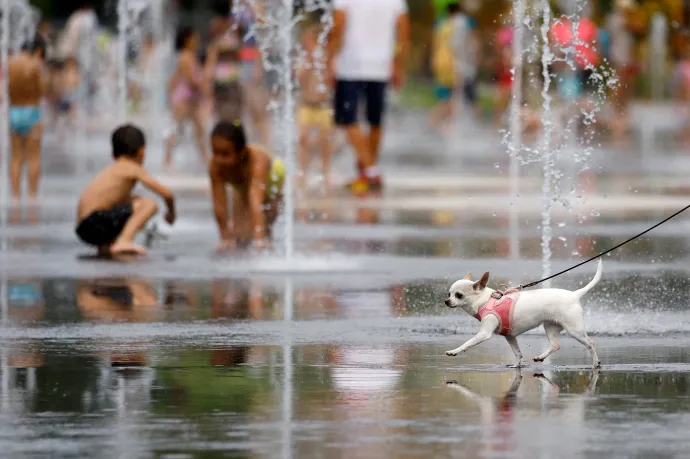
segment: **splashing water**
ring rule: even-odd
[[[144,40],[150,36],[154,41],[153,57],[155,73],[161,80],[158,87],[165,87],[166,72],[162,68],[161,51],[163,43],[163,28],[165,22],[163,16],[163,0],[119,0],[117,9],[118,23],[118,49],[117,70],[118,80],[117,84],[118,106],[118,113],[122,121],[126,120],[131,110],[129,96],[128,85],[130,81],[137,82],[141,87],[152,83],[144,81],[145,75],[140,74],[137,68],[131,68],[131,56],[138,56],[142,53]],[[153,113],[153,120],[159,119],[162,108],[158,98],[149,93],[150,98],[149,102]]]
[[[571,198],[580,198],[575,184],[567,182],[572,178],[561,169],[563,160],[567,158],[581,169],[570,175],[575,175],[587,168],[593,147],[593,126],[606,98],[607,89],[617,86],[617,80],[605,61],[597,67],[587,57],[588,52],[595,52],[595,40],[586,41],[582,39],[581,17],[587,6],[587,0],[579,0],[569,3],[571,13],[558,18],[553,18],[549,0],[542,0],[531,8],[532,15],[524,15],[525,8],[524,1],[513,2],[514,38],[514,69],[513,102],[511,106],[510,131],[504,131],[503,139],[511,159],[511,180],[518,184],[519,165],[541,162],[543,175],[542,192],[542,236],[541,241],[543,277],[550,275],[552,254],[551,243],[554,236],[551,219],[554,203],[568,209],[572,208],[569,197],[563,196],[563,190],[568,190]],[[541,137],[536,145],[523,144],[521,136],[523,127],[520,120],[522,109],[529,110],[520,84],[523,68],[540,67],[542,83],[540,92],[541,106]],[[578,70],[577,63],[582,66],[581,70],[592,73],[582,85],[588,85],[595,88],[594,93],[583,98],[579,94],[574,98],[563,94],[567,78],[573,78]],[[565,71],[557,81],[564,107],[555,107],[551,89],[554,64],[561,64]],[[533,36],[532,44],[523,45],[523,31]],[[558,27],[566,37],[559,37],[555,31]],[[584,135],[579,135],[579,128],[585,128]]]
[[[248,4],[258,19],[250,28],[245,38],[253,36],[257,41],[261,50],[262,62],[265,72],[279,76],[272,89],[272,99],[268,106],[277,122],[280,139],[277,143],[279,153],[286,161],[286,175],[284,195],[284,226],[283,238],[284,256],[290,260],[294,255],[294,221],[295,207],[293,187],[294,178],[297,177],[296,156],[295,90],[299,86],[293,81],[294,71],[299,59],[305,57],[300,51],[299,41],[295,36],[298,24],[310,13],[322,12],[321,21],[324,27],[318,39],[318,46],[322,53],[325,46],[325,40],[332,24],[330,3],[325,0],[308,0],[303,2],[301,10],[295,15],[293,0],[283,0],[277,5],[270,1],[248,0]],[[238,2],[234,2],[233,13],[237,12]]]
[[[542,121],[543,127],[542,154],[543,174],[542,197],[543,201],[542,218],[542,238],[541,242],[542,254],[542,278],[550,276],[550,262],[552,254],[550,245],[552,237],[551,220],[551,210],[553,201],[552,194],[552,182],[554,178],[554,152],[552,151],[551,140],[553,128],[551,105],[552,100],[549,93],[551,78],[549,67],[553,58],[550,47],[549,36],[551,17],[551,8],[548,0],[542,0],[542,24],[540,30],[543,43],[541,63],[543,80],[542,94],[543,104],[543,116]],[[550,282],[546,281],[543,287],[550,287]]]

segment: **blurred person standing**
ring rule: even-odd
[[[29,199],[35,203],[37,198],[41,166],[40,156],[43,131],[41,119],[41,102],[46,93],[47,86],[46,75],[44,71],[45,45],[40,35],[36,35],[33,41],[24,46],[20,52],[16,53],[10,58],[7,70],[8,77],[9,113],[9,123],[11,142],[10,177],[11,193],[14,201],[18,201],[21,197],[21,176],[25,165],[27,170],[28,192]]]
[[[252,131],[260,144],[268,147],[270,142],[269,125],[269,113],[267,108],[269,101],[269,95],[264,81],[265,75],[263,68],[262,57],[257,38],[252,30],[257,18],[250,5],[240,5],[235,14],[235,20],[241,32],[243,44],[240,51],[241,71],[240,80],[244,94],[246,115],[250,116]]]
[[[333,119],[331,93],[325,86],[325,57],[323,51],[319,49],[319,38],[325,34],[322,23],[318,22],[308,26],[301,37],[303,50],[305,55],[298,65],[297,70],[298,79],[301,90],[297,116],[300,133],[300,166],[298,188],[303,191],[306,186],[308,169],[312,159],[313,141],[314,136],[321,157],[323,176],[323,185],[327,191],[330,187],[330,176],[333,136]]]
[[[474,103],[474,81],[476,74],[476,43],[473,39],[470,19],[463,11],[459,3],[453,2],[448,5],[448,16],[437,25],[434,35],[432,57],[432,67],[436,84],[436,94],[438,101],[430,115],[430,124],[444,134],[448,134],[455,116],[456,94],[460,89],[470,103]]]
[[[608,58],[619,79],[619,83],[613,98],[615,117],[611,122],[611,129],[615,139],[621,139],[629,128],[628,111],[629,104],[634,92],[635,77],[637,72],[634,57],[635,37],[633,31],[632,17],[635,6],[633,0],[616,0],[614,9],[606,19],[606,26],[609,36]]]
[[[382,132],[382,125],[386,104],[386,89],[390,81],[397,90],[403,87],[410,44],[408,8],[405,0],[334,0],[334,24],[328,41],[328,70],[335,79],[335,98],[334,106],[336,124],[345,129],[349,143],[357,153],[358,177],[346,186],[355,193],[364,193],[382,188],[382,177],[377,165]],[[364,134],[358,122],[358,109],[361,98],[366,101],[366,116],[370,129],[368,135]]]
[[[59,41],[58,54],[63,59],[76,58],[80,68],[83,95],[86,99],[88,113],[93,113],[93,101],[96,91],[97,78],[96,59],[98,39],[97,35],[98,19],[93,6],[94,2],[90,0],[83,0],[78,8],[70,17]]]
[[[208,59],[206,65],[207,75],[213,83],[212,88],[214,105],[218,120],[223,120],[231,122],[241,121],[244,105],[244,94],[240,83],[241,71],[240,53],[242,46],[242,36],[237,26],[228,14],[221,14],[216,17],[211,28],[214,34],[214,38],[207,51]]]

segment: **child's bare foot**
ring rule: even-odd
[[[138,245],[131,242],[117,242],[111,246],[110,251],[112,255],[130,254],[139,255],[147,255],[147,250],[143,247]]]

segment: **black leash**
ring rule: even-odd
[[[563,271],[559,272],[541,280],[524,285],[519,285],[518,290],[532,287],[568,272],[607,254],[647,233],[673,218],[690,208],[690,204],[660,222],[644,231],[613,247],[608,250],[586,260]]]

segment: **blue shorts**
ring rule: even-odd
[[[453,94],[453,88],[444,86],[437,86],[435,90],[435,94],[438,100],[443,101],[445,101],[451,99]]]
[[[40,121],[40,108],[36,106],[16,106],[14,107],[10,107],[9,112],[10,129],[15,133],[24,136],[28,135],[32,130]]]
[[[334,100],[335,104],[334,111],[336,124],[339,126],[348,126],[357,123],[358,107],[360,99],[364,99],[366,103],[366,117],[370,126],[379,127],[382,123],[386,105],[386,91],[387,83],[380,81],[365,81],[337,80]]]

